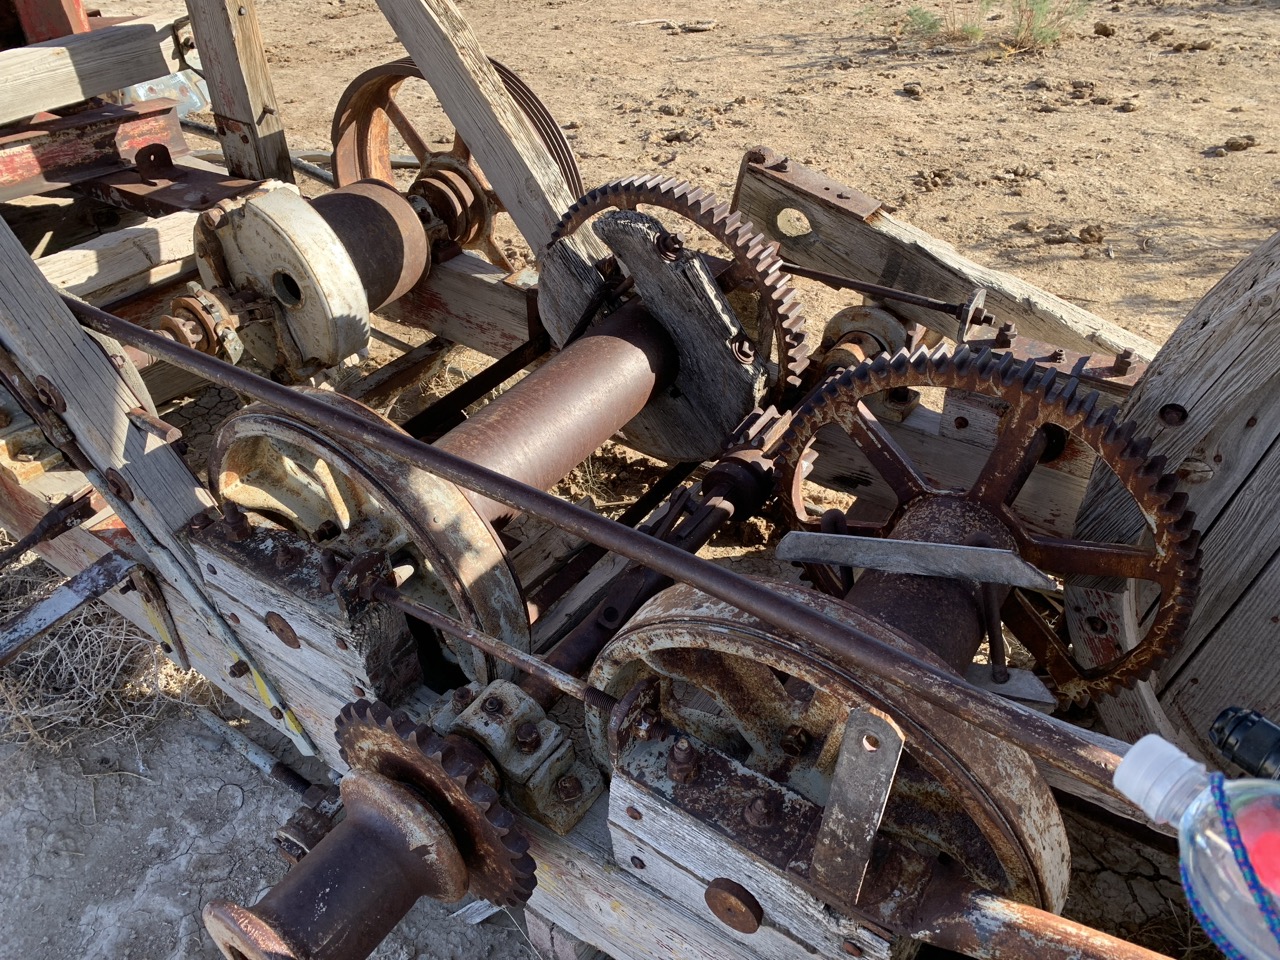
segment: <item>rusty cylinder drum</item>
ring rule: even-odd
[[[365,289],[370,312],[375,311],[401,297],[420,280],[428,268],[429,246],[425,230],[409,202],[390,185],[378,180],[362,180],[312,199],[310,203],[337,235],[355,267]]]
[[[667,388],[674,379],[679,365],[676,347],[661,325],[642,311],[624,307],[436,442],[436,447],[544,491],[550,489],[641,411],[656,392]],[[486,520],[500,525],[515,514],[509,507],[470,493],[472,503]]]
[[[974,581],[867,570],[857,581],[844,598],[866,613],[894,627],[943,659],[960,677],[965,675],[986,635],[981,586]],[[997,517],[984,506],[961,498],[940,496],[921,499],[909,505],[889,536],[894,539],[963,544],[984,533],[993,546],[1008,549],[1017,547],[1012,536]],[[997,591],[1001,602],[1008,593],[1008,587]]]

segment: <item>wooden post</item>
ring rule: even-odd
[[[294,179],[287,143],[265,55],[254,0],[186,0],[209,91],[219,139],[230,175],[252,180],[275,179],[292,183]]]

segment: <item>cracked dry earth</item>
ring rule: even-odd
[[[998,0],[684,0],[637,0],[622,5],[569,0],[464,0],[460,5],[488,53],[521,73],[565,126],[589,187],[627,174],[660,171],[688,178],[728,199],[743,150],[764,143],[894,205],[904,219],[995,268],[1006,270],[1159,342],[1228,268],[1279,228],[1280,4],[1277,0],[1081,0],[1059,44],[1040,54],[1013,54],[1002,43],[1011,8]],[[215,960],[216,952],[199,923],[199,908],[213,896],[253,902],[284,870],[268,839],[294,800],[178,712],[129,745],[80,746],[61,758],[0,751],[0,960],[108,958]],[[360,72],[405,53],[372,0],[258,0],[259,15],[291,148],[324,148],[340,91]],[[1169,851],[1137,849],[1107,827],[1071,816],[1075,873],[1067,912],[1175,954],[1211,956],[1187,924]],[[505,915],[476,928],[446,922],[447,909],[423,902],[377,954],[381,958],[530,957],[533,951]],[[911,34],[913,6],[933,15],[980,26],[988,37],[974,46]],[[168,0],[107,0],[104,14],[148,14],[169,6]],[[802,284],[818,323],[840,305]],[[761,534],[740,550],[756,557],[768,549]]]

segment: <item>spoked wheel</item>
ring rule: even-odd
[[[649,600],[596,660],[590,678],[592,685],[622,699],[639,684],[657,683],[660,718],[675,729],[825,807],[850,711],[869,708],[891,717],[904,733],[904,751],[881,824],[880,831],[917,848],[951,856],[982,886],[1051,911],[1062,909],[1069,872],[1067,840],[1055,801],[1028,755],[1017,747],[959,722],[936,706],[909,697],[883,680],[849,668],[824,648],[795,634],[784,635],[744,612],[681,583]],[[944,669],[940,661],[911,641],[844,602],[794,585],[778,583],[771,588]],[[588,711],[588,730],[599,762],[613,764],[606,718]]]
[[[528,615],[521,592],[496,533],[476,512],[459,487],[423,471],[413,471],[373,450],[353,448],[274,408],[256,402],[230,416],[219,428],[209,460],[209,481],[217,497],[268,519],[349,559],[368,551],[385,552],[406,579],[401,589],[415,600],[456,617],[482,632],[506,638],[514,647],[529,649]],[[446,646],[467,678],[487,682],[497,669],[494,663],[470,645],[446,640]],[[310,395],[353,412],[391,424],[354,400],[326,391],[307,388]]]
[[[409,184],[397,182],[396,170],[403,167],[397,156],[402,149],[414,158],[410,168],[415,179],[433,171],[443,171],[450,180],[460,177],[479,186],[491,215],[505,210],[460,135],[444,128],[448,121],[416,108],[430,92],[429,82],[411,58],[403,58],[365,71],[349,84],[338,104],[332,125],[333,169],[337,187],[372,177],[405,188]],[[571,149],[554,117],[527,85],[510,68],[491,60],[504,86],[552,156],[573,196],[583,193],[581,176]],[[505,260],[487,235],[462,243],[498,260]],[[491,231],[491,218],[473,218]]]
[[[1135,647],[1086,666],[1075,654],[1058,606],[1015,589],[1002,611],[1006,626],[1046,671],[1061,699],[1083,702],[1143,679],[1172,653],[1185,632],[1196,597],[1199,577],[1199,535],[1174,478],[1164,474],[1164,459],[1148,457],[1149,441],[1137,437],[1134,425],[1115,422],[1114,409],[1099,409],[1097,393],[1078,394],[1078,382],[1035,364],[988,351],[976,356],[963,346],[952,355],[943,352],[879,357],[828,381],[805,400],[777,451],[780,490],[789,518],[798,528],[817,529],[822,525],[810,513],[802,483],[814,464],[813,442],[821,429],[837,429],[850,439],[878,479],[888,485],[898,505],[880,521],[852,520],[842,526],[850,534],[885,537],[902,515],[931,501],[948,500],[1004,529],[1020,557],[1050,575],[1139,581],[1159,591],[1145,635]],[[867,398],[901,387],[963,389],[1001,402],[996,444],[965,490],[942,489],[928,478],[864,404]],[[1143,516],[1148,530],[1144,543],[1110,543],[1032,533],[1017,509],[1017,497],[1039,463],[1061,453],[1068,438],[1084,445],[1119,478]],[[815,570],[815,579],[832,592],[843,592]]]

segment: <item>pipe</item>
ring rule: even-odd
[[[1043,762],[1110,796],[1119,796],[1110,781],[1122,754],[1098,746],[1036,712],[983,691],[865,633],[771,590],[763,585],[565,501],[408,437],[399,431],[301,395],[287,387],[178,344],[64,295],[66,305],[86,326],[143,349],[172,364],[219,384],[287,411],[302,420],[358,446],[376,445],[377,449],[413,467],[421,468],[522,512],[526,512],[744,610],[789,635],[801,635],[822,644],[856,669],[880,678],[978,728],[1015,743]]]

